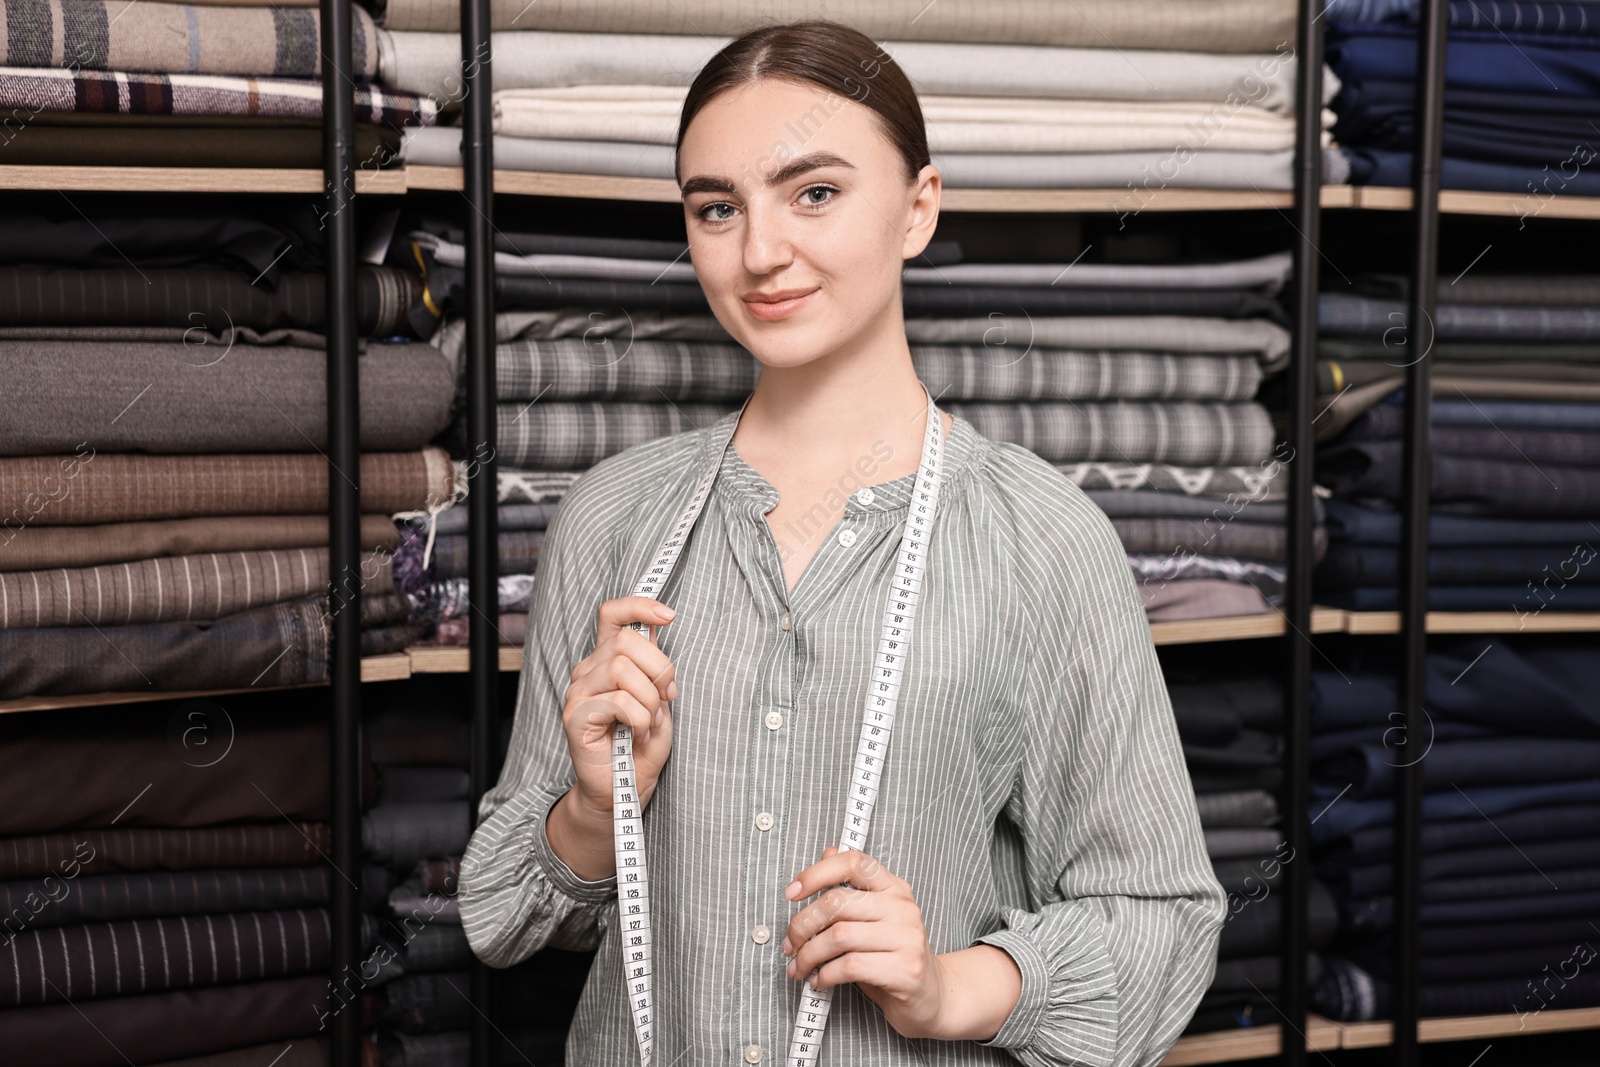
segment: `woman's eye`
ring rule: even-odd
[[[696,212],[697,216],[703,220],[712,221],[726,221],[734,210],[733,205],[726,202],[714,202],[704,206]],[[720,209],[726,209],[730,214],[715,214]]]
[[[819,207],[825,205],[838,191],[835,187],[823,185],[814,185],[803,190],[801,194],[801,202],[807,207]],[[818,198],[814,198],[812,194],[825,194]]]

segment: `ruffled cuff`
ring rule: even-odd
[[[1003,911],[1004,928],[976,940],[1007,951],[1021,972],[1021,992],[1016,1005],[993,1039],[980,1044],[1005,1049],[1025,1064],[1043,1067],[1068,1063],[1109,1067],[1114,1061],[1118,1037],[1118,991],[1115,965],[1104,944],[1100,920],[1091,910],[1073,901],[1049,905],[1037,914],[1009,908]]]
[[[616,897],[617,887],[615,875],[596,881],[587,881],[580,878],[555,853],[549,843],[546,830],[546,819],[550,809],[561,799],[559,795],[543,803],[543,813],[528,825],[528,847],[536,859],[539,868],[554,889],[580,904],[598,904],[608,902]]]

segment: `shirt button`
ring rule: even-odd
[[[764,944],[768,943],[771,937],[771,931],[769,927],[765,925],[758,924],[752,929],[751,934],[752,940],[758,944]]]
[[[783,715],[779,712],[775,711],[769,711],[764,718],[764,723],[769,730],[777,730],[783,725],[784,719]]]
[[[775,822],[774,817],[770,812],[760,812],[755,819],[755,824],[757,828],[763,831],[767,831],[771,829]]]
[[[843,529],[838,536],[838,542],[845,547],[849,547],[855,543],[856,539],[856,534],[854,530],[850,529]]]
[[[764,1055],[764,1051],[762,1047],[756,1044],[750,1044],[745,1047],[744,1052],[744,1058],[747,1063],[756,1064],[761,1062]]]
[[[875,493],[873,489],[869,487],[863,487],[855,493],[856,500],[862,505],[869,505],[875,500]]]
[[[779,624],[782,631],[789,631],[791,628],[791,617],[790,612],[786,611],[781,616]]]

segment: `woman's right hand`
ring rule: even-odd
[[[633,728],[633,753],[641,808],[648,805],[671,748],[672,726],[668,701],[676,698],[675,666],[655,643],[655,629],[671,620],[674,611],[659,601],[646,596],[627,596],[604,601],[599,608],[595,649],[574,667],[565,697],[564,728],[577,780],[569,799],[578,803],[587,819],[609,823],[612,810],[612,735],[615,722],[621,721]],[[628,625],[635,621],[652,627],[648,638]]]

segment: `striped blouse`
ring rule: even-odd
[[[867,850],[913,888],[936,953],[987,942],[1011,954],[1023,976],[1019,1003],[989,1042],[905,1039],[855,986],[839,987],[822,1047],[823,1064],[1156,1065],[1181,1033],[1213,976],[1226,899],[1209,862],[1167,692],[1127,558],[1107,517],[1078,486],[1028,449],[987,438],[957,415],[941,457],[942,481],[894,734]],[[888,454],[881,442],[838,486],[845,513],[789,592],[772,530],[764,518],[778,492],[729,445],[707,503],[660,598],[677,612],[657,640],[677,669],[673,749],[645,817],[652,900],[656,1067],[784,1061],[802,984],[786,976],[781,933],[803,904],[786,901],[783,888],[837,839],[882,612],[916,474],[872,484],[871,472]],[[738,411],[700,429],[657,438],[603,459],[575,482],[552,518],[536,576],[510,750],[498,784],[484,795],[458,883],[461,915],[472,950],[492,967],[510,967],[544,947],[599,948],[568,1039],[567,1062],[586,1066],[638,1064],[616,940],[616,880],[582,881],[551,852],[542,819],[575,779],[560,720],[572,667],[593,649],[600,602],[632,593]]]

